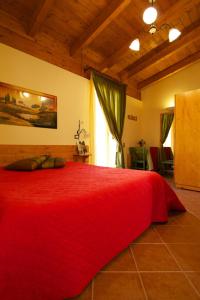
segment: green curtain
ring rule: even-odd
[[[163,145],[167,137],[173,121],[174,115],[173,113],[165,113],[161,115],[161,136],[160,143],[161,141],[161,146]]]
[[[99,101],[104,113],[108,126],[112,135],[116,140],[118,144],[117,148],[116,157],[116,166],[124,168],[125,166],[123,147],[122,142],[122,138],[124,123],[126,104],[126,86],[113,81],[101,75],[94,71],[92,73],[92,77],[96,91]]]

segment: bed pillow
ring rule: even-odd
[[[36,169],[40,167],[42,163],[46,161],[47,160],[49,156],[45,155],[41,155],[43,156],[34,157],[20,160],[14,162],[10,164],[5,167],[8,170],[12,170],[27,171],[31,171]]]
[[[40,168],[44,169],[51,168],[59,168],[64,167],[66,162],[64,158],[58,157],[50,157],[42,163],[40,167]]]

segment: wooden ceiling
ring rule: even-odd
[[[158,10],[157,27],[160,28],[162,24],[168,24],[181,30],[182,34],[176,41],[169,43],[168,38],[168,30],[165,26],[153,35],[148,34],[149,25],[144,24],[142,18],[143,12],[150,4],[147,0],[29,0],[0,0],[0,42],[6,44],[87,78],[86,65],[93,68],[127,84],[128,88],[127,93],[133,97],[140,98],[140,89],[151,83],[167,76],[187,66],[200,58],[200,0],[156,0],[155,6]],[[139,52],[135,52],[129,49],[130,42],[136,38],[140,39],[141,48]]]

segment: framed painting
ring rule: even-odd
[[[57,97],[55,96],[23,88],[0,82],[0,124],[9,125],[26,126],[48,128],[57,128]]]

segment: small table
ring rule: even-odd
[[[76,153],[78,154],[74,154],[73,156],[73,160],[76,162],[80,162],[87,163],[88,161],[88,159],[90,155],[90,153],[80,154]]]

